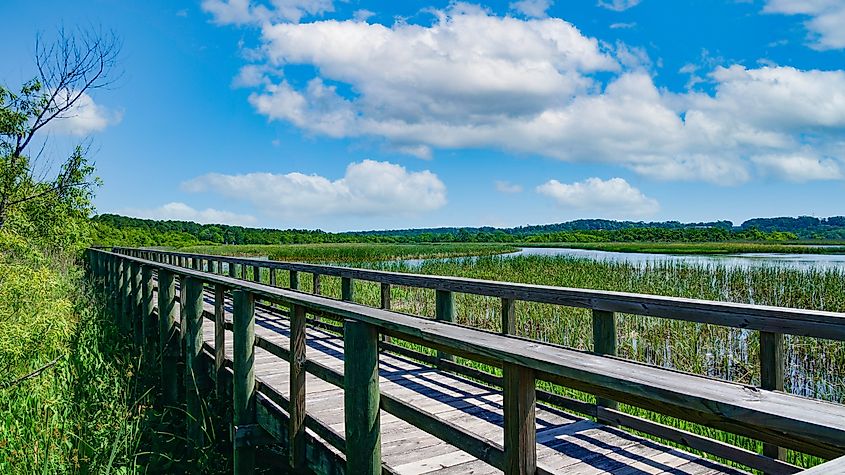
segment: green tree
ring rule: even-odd
[[[61,159],[46,153],[50,124],[73,116],[89,91],[111,84],[120,45],[114,35],[80,30],[70,33],[60,29],[54,42],[44,44],[40,38],[36,40],[35,57],[37,76],[15,90],[5,85],[0,85],[0,231],[12,228],[33,238],[47,239],[55,245],[57,236],[66,241],[76,239],[80,227],[91,211],[91,199],[98,180],[93,176],[94,170],[87,157],[88,147],[79,143]]]

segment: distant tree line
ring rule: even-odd
[[[94,225],[94,242],[99,245],[164,246],[181,247],[200,244],[296,244],[319,243],[421,243],[448,242],[542,243],[561,242],[716,242],[739,241],[779,241],[803,239],[845,239],[845,217],[817,218],[760,218],[749,220],[736,227],[728,221],[702,223],[613,221],[605,220],[581,220],[549,225],[508,228],[444,228],[336,233],[330,233],[318,230],[253,228],[215,224],[205,225],[187,221],[172,221],[140,219],[104,213],[91,219]]]

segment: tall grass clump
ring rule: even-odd
[[[125,342],[86,283],[81,269],[70,256],[50,255],[39,251],[11,233],[0,233],[0,368],[0,473],[99,473],[118,472],[135,466],[135,455],[138,451],[140,421],[136,404],[143,396],[132,377],[136,367]]]

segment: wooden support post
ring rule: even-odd
[[[141,271],[141,313],[142,331],[143,349],[142,353],[145,359],[148,363],[154,360],[156,342],[158,339],[158,330],[156,324],[154,312],[153,291],[153,270],[151,266],[147,265],[143,265]]]
[[[260,283],[261,274],[260,271],[260,267],[254,264],[253,269],[253,281],[259,283]]]
[[[381,474],[381,446],[379,409],[380,399],[378,372],[378,333],[376,327],[369,324],[352,320],[346,320],[344,326],[344,402],[347,468],[346,473],[360,475],[368,474],[373,475]]]
[[[233,278],[237,278],[237,271],[236,264],[229,262],[228,265],[228,273],[229,277]]]
[[[616,317],[614,312],[603,311],[599,310],[592,310],[594,350],[597,354],[614,356],[617,354],[616,345],[617,341],[616,324]],[[617,409],[617,402],[603,398],[596,397],[596,402],[597,406],[613,409]],[[599,418],[598,421],[609,425],[617,426],[613,422]]]
[[[289,363],[290,367],[289,382],[290,388],[289,425],[290,456],[289,461],[291,467],[295,473],[305,473],[307,463],[306,458],[305,418],[306,374],[305,368],[306,356],[306,314],[305,307],[298,305],[294,305],[291,313],[290,346]]]
[[[130,304],[131,308],[130,319],[133,335],[133,342],[137,351],[142,351],[143,345],[143,328],[142,305],[142,283],[141,268],[140,264],[135,262],[130,263],[131,277]]]
[[[219,273],[218,268],[218,261],[216,260],[210,260],[208,266],[209,264],[209,272],[214,273],[212,274],[217,274]]]
[[[196,257],[192,257],[191,259],[192,263],[192,268],[195,270],[201,271],[202,269],[202,259]]]
[[[455,318],[454,299],[454,295],[452,291],[436,290],[435,313],[435,319],[439,321],[450,322],[454,322]],[[438,359],[451,361],[455,358],[447,353],[442,352],[438,349],[437,354]]]
[[[501,333],[504,335],[516,335],[515,308],[515,300],[508,298],[501,298]]]
[[[761,385],[761,389],[783,391],[784,389],[784,334],[759,331],[759,338]],[[785,460],[786,452],[784,448],[771,444],[763,443],[763,455],[780,460]]]
[[[277,269],[273,268],[269,268],[269,276],[270,286],[276,287],[277,285]]]
[[[175,405],[178,399],[177,380],[177,366],[179,347],[179,340],[176,333],[175,312],[175,299],[176,295],[174,274],[169,271],[161,269],[158,272],[158,298],[159,320],[159,341],[161,368],[161,380],[162,400],[165,405]]]
[[[503,367],[503,396],[505,467],[504,473],[510,475],[532,475],[536,473],[536,437],[535,406],[536,398],[534,370],[507,363]]]
[[[354,283],[351,277],[341,277],[341,299],[344,301],[353,301],[354,297]]]
[[[215,332],[215,360],[214,364],[215,372],[216,394],[220,400],[225,393],[224,381],[225,365],[225,300],[225,287],[219,284],[215,286],[215,324],[214,328]]]
[[[233,330],[234,376],[233,387],[234,399],[233,423],[236,427],[255,423],[256,419],[255,406],[254,347],[255,338],[254,331],[255,319],[254,310],[255,306],[253,294],[246,291],[236,290],[233,294],[234,311],[233,316]],[[234,474],[238,475],[254,473],[256,447],[236,446],[234,448]]]
[[[289,274],[290,287],[288,287],[292,290],[299,290],[299,275],[297,271],[295,271],[291,270]]]
[[[313,294],[318,295],[322,294],[321,293],[321,281],[320,274],[312,274],[312,288]]]
[[[189,449],[194,455],[198,455],[204,444],[204,423],[201,390],[205,385],[201,380],[207,374],[202,366],[202,357],[201,353],[203,340],[202,326],[203,318],[203,284],[201,280],[191,277],[187,277],[181,280],[182,296],[180,303],[183,310],[182,317],[186,320],[185,349],[185,372],[184,376],[185,388],[187,439]]]

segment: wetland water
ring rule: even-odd
[[[695,255],[621,252],[545,247],[525,247],[516,252],[500,255],[504,257],[529,256],[561,256],[611,262],[626,262],[643,267],[654,263],[684,263],[701,266],[713,266],[751,268],[776,266],[804,270],[812,269],[819,270],[833,269],[845,271],[845,255],[837,254],[789,254],[755,253],[711,255]],[[430,259],[406,259],[395,261],[417,266]],[[438,259],[436,260],[465,259],[475,259],[476,257]]]

